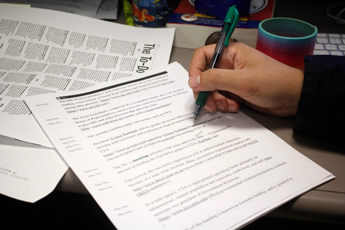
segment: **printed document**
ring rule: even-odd
[[[141,75],[158,67],[167,65],[169,61],[174,33],[174,29],[153,29],[133,27],[62,12],[42,9],[0,5],[0,118],[1,122],[0,134],[28,142],[49,147],[53,147],[47,138],[31,116],[31,112],[23,102],[24,98],[42,94],[47,94],[57,92],[70,92],[80,90],[105,82],[111,82],[115,84],[118,80],[136,75]]]
[[[197,123],[193,123],[193,111],[195,102],[188,84],[188,73],[177,63],[172,63],[164,70],[149,74],[142,78],[95,88],[74,94],[60,94],[32,97],[25,100],[35,117],[54,145],[116,227],[120,229],[230,229],[237,228],[259,217],[295,197],[335,177],[334,176],[295,150],[271,132],[241,112],[235,114],[211,113],[203,112]]]
[[[24,4],[32,7],[39,8],[57,10],[65,12],[77,14],[90,17],[103,18],[101,17],[97,17],[100,10],[104,9],[109,10],[109,8],[113,8],[116,10],[111,12],[114,14],[111,18],[107,17],[107,19],[117,19],[117,12],[118,0],[80,0],[76,1],[66,0],[12,0],[0,0],[0,3],[17,4]]]
[[[9,197],[28,202],[35,202],[43,198],[53,191],[69,167],[62,159],[55,149],[46,148],[34,146],[6,137],[0,135],[0,186],[0,193]]]

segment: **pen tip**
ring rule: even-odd
[[[195,123],[203,107],[198,105],[196,105],[194,111],[193,117],[194,123]]]

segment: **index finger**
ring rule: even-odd
[[[215,47],[214,43],[213,45],[210,45],[197,48],[194,53],[192,59],[190,63],[189,72],[189,77],[196,77],[200,75],[200,73],[206,70],[212,58]]]

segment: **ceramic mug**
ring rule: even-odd
[[[300,20],[289,18],[272,18],[261,21],[259,25],[256,49],[281,62],[290,66],[301,69],[304,69],[304,56],[309,55],[313,55],[317,33],[318,31],[316,27],[306,22]]]

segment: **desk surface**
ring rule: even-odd
[[[336,179],[318,187],[291,201],[279,208],[269,214],[271,216],[310,219],[315,219],[323,221],[329,221],[341,223],[345,223],[345,148],[341,145],[293,133],[292,129],[294,122],[294,118],[279,118],[273,117],[256,112],[247,107],[242,106],[241,111],[248,115],[274,133],[298,151],[335,175]],[[329,4],[323,4],[313,8],[313,2],[296,5],[296,1],[289,1],[277,0],[275,16],[285,16],[298,18],[309,22],[315,25],[319,28],[319,32],[336,33],[345,33],[345,27],[342,25],[338,25],[326,17],[320,17],[320,12],[324,14]],[[70,168],[58,185],[56,189],[64,191],[83,193],[88,193],[80,181]],[[184,68],[188,70],[190,61],[194,51],[190,49],[174,48],[173,47],[170,62],[178,61]],[[117,22],[124,23],[124,17],[121,12]],[[309,12],[313,9],[315,13],[305,14],[305,12]],[[305,15],[312,15],[309,18]]]

